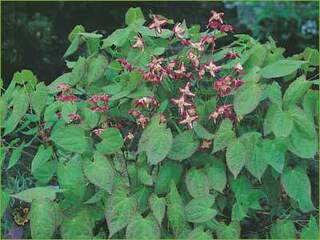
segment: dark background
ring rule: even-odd
[[[185,18],[188,25],[195,24],[206,25],[212,9],[225,12],[225,21],[235,27],[237,33],[247,33],[264,42],[270,35],[277,41],[278,45],[286,48],[286,55],[302,52],[306,46],[318,48],[318,23],[319,9],[318,2],[205,2],[196,2],[191,2],[58,2],[2,2],[1,31],[2,35],[1,54],[1,76],[6,86],[11,80],[14,72],[24,69],[31,69],[39,79],[48,83],[52,81],[63,72],[65,64],[62,57],[69,43],[67,39],[68,34],[76,24],[82,24],[88,32],[98,30],[106,36],[116,29],[124,26],[124,15],[129,7],[141,7],[146,18],[149,13],[157,13],[180,22]]]

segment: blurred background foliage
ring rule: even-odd
[[[155,3],[149,2],[54,2],[2,2],[1,30],[2,34],[1,76],[6,86],[11,80],[14,72],[23,69],[30,69],[37,75],[39,79],[48,83],[52,81],[65,70],[64,63],[62,56],[69,44],[67,36],[74,26],[78,24],[84,25],[87,31],[99,30],[102,34],[107,35],[116,29],[124,25],[124,15],[127,9],[132,6],[140,6],[146,15],[150,13],[158,13],[179,21],[186,19],[188,25],[195,24],[205,25],[210,15],[210,9],[225,12],[226,21],[234,26],[237,33],[247,33],[263,42],[270,36],[277,41],[278,46],[286,48],[286,55],[302,52],[305,47],[318,48],[319,2],[277,2],[269,1],[247,2],[243,1],[233,2],[228,1],[222,2],[159,2]]]

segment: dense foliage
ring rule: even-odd
[[[307,48],[300,54],[284,58],[284,49],[278,48],[272,38],[265,45],[244,34],[234,35],[235,39],[231,44],[217,49],[215,44],[223,37],[232,34],[233,27],[224,23],[223,14],[213,11],[206,27],[195,25],[188,27],[185,22],[177,23],[160,15],[153,15],[147,21],[139,8],[130,8],[125,17],[126,27],[115,31],[106,38],[95,32],[89,33],[80,25],[76,26],[69,35],[70,45],[64,55],[69,70],[47,86],[28,70],[17,72],[0,100],[2,138],[1,149],[2,182],[1,211],[2,216],[7,207],[22,206],[19,213],[14,214],[16,224],[30,228],[31,238],[192,238],[317,238],[318,227],[317,180],[310,180],[318,166],[318,137],[319,107],[317,71],[319,54],[317,50]],[[10,178],[22,164],[32,181],[19,191],[10,185]],[[25,151],[33,156],[30,161],[23,158]],[[80,53],[81,57],[75,58],[74,53]],[[30,237],[27,230],[23,237]]]

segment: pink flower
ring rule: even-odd
[[[244,74],[242,65],[238,62],[238,63],[235,64],[233,68],[234,71],[238,74]]]
[[[79,97],[78,97],[74,95],[62,95],[56,98],[59,100],[64,101],[75,101],[79,100]]]
[[[180,42],[183,46],[189,46],[191,41],[189,40],[182,39]]]
[[[202,42],[201,41],[194,43],[191,41],[190,40],[190,45],[194,48],[201,52],[202,51],[204,51],[204,47]]]
[[[143,52],[144,50],[144,42],[142,38],[138,36],[135,36],[136,41],[133,46],[132,44],[133,49],[134,48],[138,48],[142,50]]]
[[[64,83],[60,83],[57,87],[57,89],[61,91],[63,94],[67,92],[71,91],[71,88],[68,84]]]
[[[196,68],[198,67],[199,63],[199,57],[196,55],[191,51],[190,50],[187,54],[187,59],[192,62],[193,67]]]
[[[214,82],[214,88],[217,92],[218,96],[222,97],[227,95],[231,92],[232,88],[232,82],[234,81],[233,77],[229,76],[226,76]]]
[[[216,66],[211,60],[209,63],[205,65],[205,69],[210,72],[211,76],[214,77],[215,77],[215,73],[219,72],[220,71],[222,67],[220,66]]]
[[[189,129],[192,129],[193,128],[192,123],[197,120],[199,119],[197,118],[199,118],[197,114],[192,116],[187,112],[185,112],[184,115],[184,119],[179,122],[179,124],[186,124]]]
[[[198,78],[200,81],[205,74],[205,65],[203,64],[201,64],[198,71]]]
[[[194,97],[195,95],[195,94],[191,92],[190,88],[191,86],[191,85],[189,81],[185,86],[184,88],[179,88],[180,93],[181,93],[186,96],[189,96]]]
[[[218,13],[213,10],[211,12],[212,15],[209,20],[208,23],[207,27],[213,29],[219,29],[220,27],[223,23],[223,19],[224,13]]]
[[[127,71],[131,72],[133,69],[132,65],[129,63],[128,62],[126,59],[122,58],[118,58],[117,61],[121,63],[121,64]]]
[[[94,95],[88,100],[96,104],[100,101],[103,101],[104,103],[108,103],[110,98],[110,95]]]
[[[90,109],[94,112],[106,112],[104,111],[108,110],[108,106],[95,106]]]
[[[181,23],[176,23],[174,27],[173,26],[173,31],[177,37],[178,38],[182,38],[185,33],[186,30],[185,29],[181,27]]]
[[[130,132],[129,131],[127,135],[124,139],[124,141],[129,141],[127,140],[131,141],[134,137],[134,135]]]
[[[219,30],[222,32],[233,32],[234,30],[232,26],[230,25],[222,25]]]
[[[130,109],[129,111],[128,109],[128,114],[131,115],[136,118],[140,116],[142,113],[140,111],[132,109]]]
[[[167,24],[168,20],[166,19],[161,19],[159,15],[152,15],[153,19],[151,23],[150,23],[148,27],[150,28],[148,29],[155,29],[159,34],[162,33],[162,26]]]
[[[182,115],[183,115],[185,111],[185,107],[189,107],[192,106],[192,103],[188,102],[186,99],[185,95],[182,95],[180,98],[176,99],[172,98],[171,101],[174,104],[178,106],[179,114]]]
[[[154,96],[146,96],[148,97],[144,97],[139,99],[135,102],[135,105],[136,107],[141,106],[146,108],[153,107],[153,108],[159,106],[159,104],[157,100],[156,100]]]
[[[233,110],[233,105],[231,104],[226,104],[228,105],[223,105],[219,107],[213,112],[209,115],[209,119],[214,121],[215,123],[216,121],[216,120],[221,114],[224,118],[228,118],[231,119],[234,123],[237,119],[236,116]]]
[[[100,128],[92,130],[92,133],[96,135],[96,136],[100,136],[101,134],[105,129],[106,128]]]
[[[71,119],[70,120],[74,121],[81,120],[81,116],[78,114],[72,113],[67,116]]]
[[[240,57],[239,53],[235,52],[229,52],[223,57],[226,58],[231,59],[240,58]]]

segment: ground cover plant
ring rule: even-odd
[[[1,214],[6,236],[25,238],[189,238],[193,239],[228,238],[317,238],[318,232],[318,161],[319,83],[317,79],[319,52],[308,47],[300,54],[284,58],[284,49],[278,47],[272,38],[263,44],[244,34],[233,35],[233,27],[224,22],[223,13],[212,11],[207,26],[189,25],[184,21],[178,23],[159,15],[144,16],[139,8],[130,8],[125,17],[126,26],[105,37],[97,32],[88,33],[82,25],[76,26],[68,36],[70,44],[64,55],[68,71],[47,86],[37,80],[36,75],[29,70],[18,71],[1,97],[1,159],[2,179]],[[219,39],[225,37],[232,39],[227,46],[219,46]],[[22,168],[25,175],[17,177],[17,171]]]

